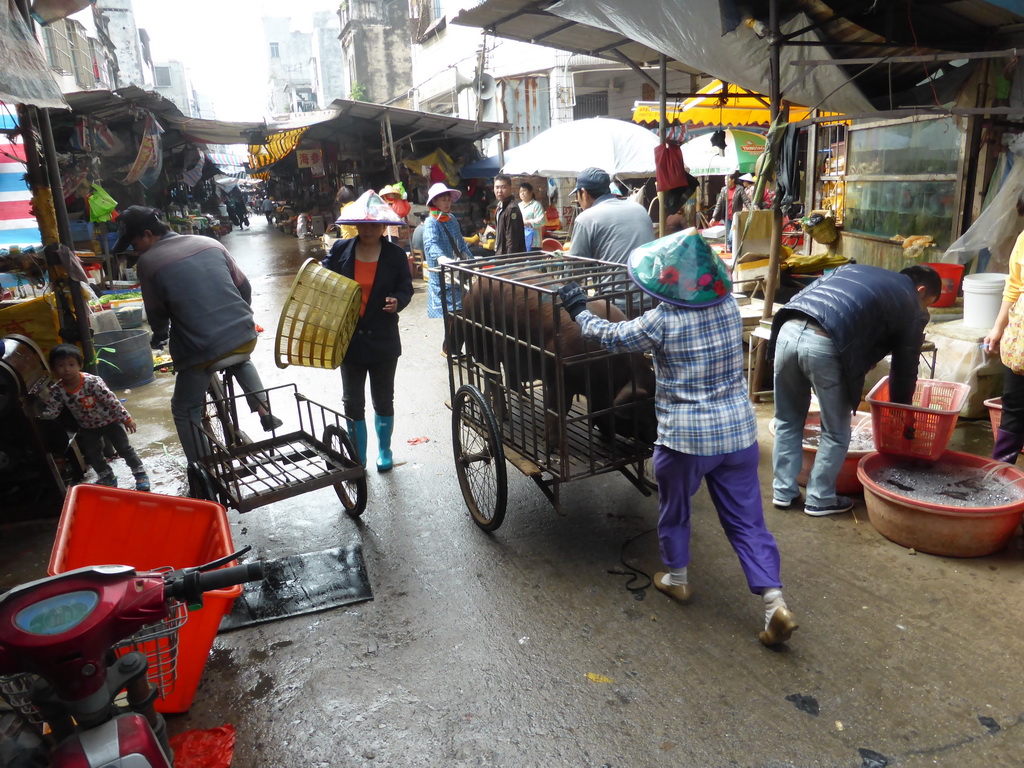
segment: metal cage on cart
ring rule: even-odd
[[[455,460],[461,490],[475,522],[485,530],[495,530],[503,521],[507,499],[506,459],[535,482],[560,512],[559,489],[562,482],[619,471],[646,495],[651,489],[646,467],[656,434],[654,376],[650,359],[638,353],[610,352],[595,341],[582,340],[578,326],[559,306],[557,288],[570,281],[578,282],[590,295],[589,310],[614,321],[636,317],[656,303],[633,284],[625,266],[570,256],[535,252],[462,261],[443,265],[441,278],[446,327]],[[450,287],[463,298],[461,310],[448,305]]]

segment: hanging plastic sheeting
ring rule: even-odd
[[[60,20],[87,8],[95,3],[95,0],[36,0],[32,4],[30,14],[40,25],[45,26],[50,23]]]
[[[162,169],[163,159],[160,134],[164,131],[151,114],[146,113],[145,123],[139,149],[135,160],[126,177],[120,182],[127,185],[137,181],[147,188],[151,188],[156,182]]]
[[[615,33],[664,53],[696,71],[711,72],[723,80],[760,93],[769,93],[769,42],[744,25],[723,36],[720,0],[693,0],[669,2],[640,2],[624,3],[620,0],[562,0],[544,10],[561,18]],[[795,61],[828,58],[825,46],[783,46],[781,51],[782,93],[785,98],[797,104],[850,114],[873,111],[873,107],[858,87],[841,68],[833,66],[792,66]],[[808,28],[793,39],[823,44],[823,38],[814,28],[814,21],[804,13],[796,13],[781,25],[783,36]]]
[[[24,104],[45,108],[68,109],[67,104],[47,64],[40,46],[14,4],[12,0],[0,0],[0,101],[9,104]]]
[[[940,261],[951,263],[966,264],[978,257],[975,271],[1005,272],[1008,266],[1010,253],[1024,222],[1024,218],[1018,212],[1018,200],[1024,191],[1024,156],[1015,155],[1013,167],[989,205],[967,231],[947,249]],[[998,168],[992,180],[998,179]]]

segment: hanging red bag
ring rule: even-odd
[[[680,146],[670,142],[666,142],[655,148],[657,191],[665,191],[685,186],[689,184]]]

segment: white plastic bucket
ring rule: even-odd
[[[990,329],[997,318],[1002,301],[1002,296],[1007,276],[1003,274],[991,273],[979,273],[965,276],[963,280],[964,308],[964,317],[963,321],[965,326],[982,329]]]

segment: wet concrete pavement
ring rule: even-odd
[[[685,608],[649,588],[639,601],[625,586],[619,555],[649,573],[661,566],[654,534],[658,507],[620,476],[587,479],[563,487],[564,517],[557,515],[535,485],[509,466],[509,510],[503,527],[489,536],[475,527],[465,508],[453,468],[447,374],[440,351],[441,323],[426,319],[425,284],[417,280],[416,297],[402,315],[403,349],[396,390],[395,471],[385,476],[369,470],[369,507],[358,523],[347,518],[330,488],[230,518],[235,545],[252,544],[259,557],[275,557],[326,549],[361,535],[374,601],[220,635],[190,713],[169,718],[171,733],[232,723],[238,728],[234,766],[399,766],[991,766],[1020,764],[1024,695],[1019,679],[1022,553],[1020,533],[1001,554],[967,561],[912,553],[875,533],[860,502],[852,514],[816,519],[767,507],[767,520],[780,545],[787,599],[802,625],[787,647],[772,652],[759,644],[760,599],[750,595],[705,492],[697,498],[690,574],[696,598]],[[254,356],[267,385],[297,382],[301,392],[340,409],[341,387],[338,372],[274,367],[271,348],[280,305],[298,265],[318,247],[259,225],[224,239],[253,283],[257,322],[267,330]],[[158,493],[184,492],[184,473],[167,406],[173,381],[167,376],[128,395],[128,405],[141,426],[133,441],[150,467]],[[8,527],[0,538],[0,573],[6,585],[43,575],[55,521]],[[760,406],[763,498],[770,501],[770,406]],[[964,424],[955,440],[988,451],[987,424]]]

